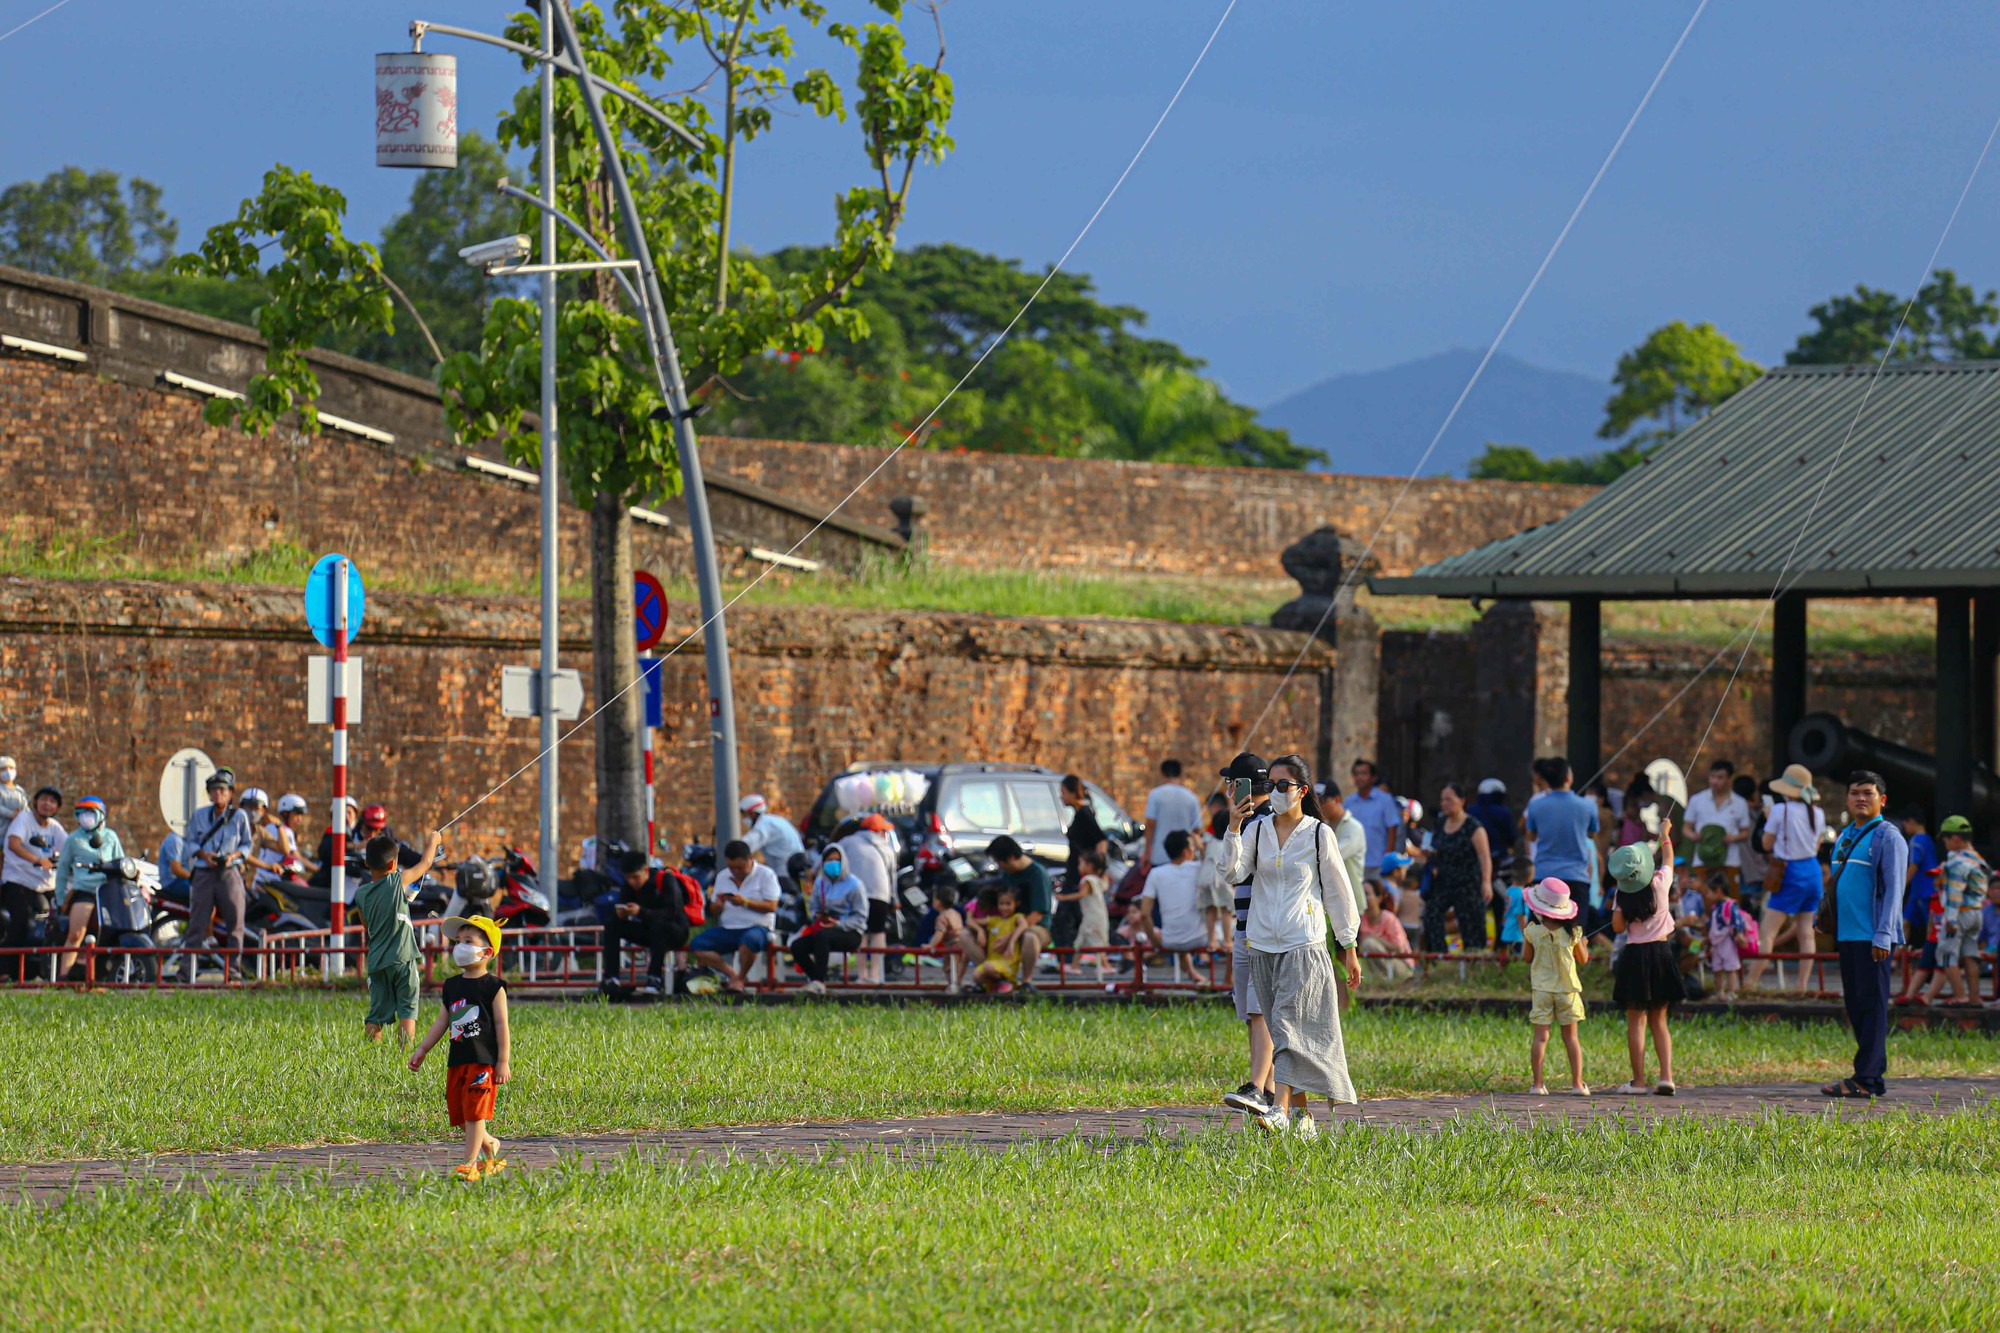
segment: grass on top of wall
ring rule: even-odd
[[[1299,592],[1291,580],[966,566],[878,558],[855,577],[773,570],[761,580],[727,581],[724,594],[757,605],[924,611],[1011,616],[1134,619],[1200,624],[1267,624],[1271,613]],[[164,562],[134,554],[127,535],[57,533],[29,541],[12,536],[0,543],[0,576],[68,580],[116,579],[301,586],[318,554],[285,539],[230,559],[183,563]],[[1934,633],[1934,607],[1925,600],[1815,600],[1810,611],[1811,646],[1815,652],[1928,652]],[[1610,642],[1717,648],[1738,639],[1761,610],[1756,600],[1612,602],[1605,606],[1605,636]],[[1375,598],[1364,589],[1357,598],[1387,630],[1465,631],[1480,614],[1466,599]],[[540,583],[530,570],[522,580],[505,582],[431,576],[371,576],[370,586],[384,590],[447,596],[535,596]],[[691,608],[697,600],[691,580],[670,579],[670,598]],[[1766,613],[1756,649],[1768,654],[1771,627]],[[564,585],[564,597],[586,598],[589,585]]]

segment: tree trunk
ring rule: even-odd
[[[637,682],[638,664],[634,627],[634,568],[632,552],[632,522],[626,497],[599,493],[591,509],[591,555],[593,698],[599,704],[616,697],[616,701],[598,713],[595,721],[596,831],[600,847],[613,838],[641,850],[646,844],[642,735],[644,695]]]

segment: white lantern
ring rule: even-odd
[[[457,167],[457,112],[456,57],[448,54],[398,52],[375,55],[377,124],[376,135],[377,166],[388,167],[451,169]]]

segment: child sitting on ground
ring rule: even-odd
[[[952,885],[941,885],[933,890],[931,901],[933,920],[932,932],[924,948],[942,953],[947,975],[948,988],[955,994],[961,985],[962,947],[965,930],[965,918],[958,908],[958,891]]]
[[[1358,948],[1363,955],[1376,956],[1375,964],[1387,981],[1397,982],[1409,979],[1414,973],[1414,966],[1408,958],[1378,956],[1407,954],[1411,951],[1406,929],[1395,914],[1392,896],[1382,884],[1371,881],[1366,883],[1368,902],[1358,932]]]
[[[1706,910],[1705,937],[1708,967],[1715,980],[1718,993],[1726,1002],[1733,1002],[1738,996],[1743,953],[1752,952],[1750,937],[1751,922],[1738,901],[1738,890],[1725,876],[1713,875],[1706,879],[1703,887]]]
[[[1016,891],[1011,887],[1003,885],[988,889],[980,896],[985,915],[968,925],[982,946],[986,958],[973,973],[974,983],[987,993],[1006,994],[1013,990],[1020,963],[1020,939],[1028,927],[1025,917],[1019,913]]]
[[[496,1109],[497,1089],[511,1079],[511,1033],[504,981],[491,971],[500,946],[501,927],[487,917],[452,917],[443,922],[446,932],[456,934],[452,960],[462,971],[444,982],[440,1014],[408,1061],[411,1071],[419,1070],[430,1049],[449,1031],[451,1040],[447,1064],[446,1102],[452,1125],[464,1129],[466,1159],[453,1172],[462,1180],[473,1181],[506,1169],[498,1140],[486,1130]]]
[[[1079,966],[1085,957],[1081,950],[1100,949],[1108,946],[1110,937],[1108,898],[1110,887],[1105,856],[1094,848],[1079,854],[1080,877],[1076,899],[1081,916],[1078,932],[1074,942]],[[1102,982],[1106,974],[1106,956],[1101,952],[1087,955],[1094,966],[1097,981]]]
[[[1544,1077],[1545,1054],[1552,1026],[1559,1026],[1573,1079],[1568,1095],[1589,1096],[1590,1090],[1584,1082],[1578,1024],[1586,1017],[1577,966],[1589,962],[1589,948],[1576,918],[1579,910],[1563,880],[1550,877],[1524,891],[1524,900],[1532,918],[1523,929],[1523,952],[1531,970],[1531,1093],[1547,1095]]]

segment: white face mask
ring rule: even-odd
[[[1288,791],[1274,790],[1269,799],[1274,813],[1281,814],[1290,812],[1299,802],[1301,793],[1297,790]]]
[[[94,830],[98,828],[101,816],[95,811],[86,810],[78,813],[76,817],[79,829],[86,832]]]
[[[465,943],[457,943],[453,950],[453,962],[461,968],[477,964],[486,956],[487,950],[480,945]]]

